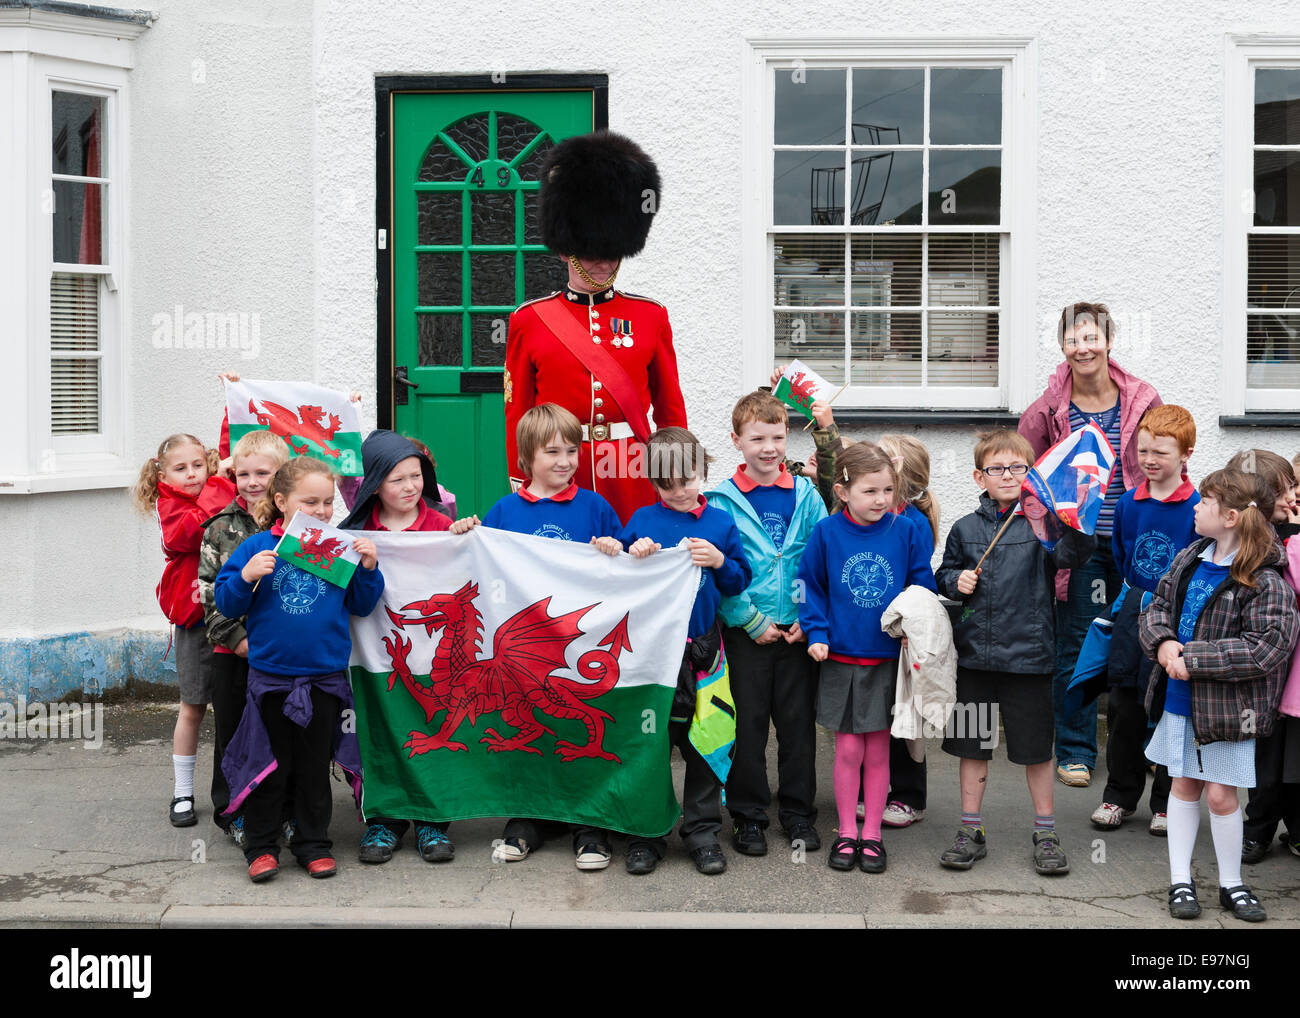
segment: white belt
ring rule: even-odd
[[[608,424],[582,425],[582,433],[583,441],[597,441],[629,439],[634,437],[634,431],[627,422],[616,422]]]

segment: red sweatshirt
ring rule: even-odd
[[[162,533],[162,545],[166,560],[162,577],[155,590],[159,603],[169,622],[187,628],[203,619],[203,605],[197,588],[199,555],[204,531],[203,522],[219,512],[236,496],[236,486],[224,477],[210,476],[197,499],[163,482],[158,483],[159,497],[156,510]]]

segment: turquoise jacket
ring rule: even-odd
[[[707,494],[708,503],[728,513],[734,520],[741,537],[742,546],[751,566],[753,578],[749,586],[739,595],[723,597],[718,614],[725,625],[744,629],[751,639],[761,635],[770,623],[789,624],[798,621],[799,605],[796,596],[796,580],[800,558],[816,524],[827,515],[824,503],[815,485],[805,477],[794,478],[795,505],[782,547],[778,549],[748,500],[731,478]]]

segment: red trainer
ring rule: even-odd
[[[275,856],[267,853],[256,858],[249,867],[249,876],[253,883],[264,882],[274,877],[278,872],[278,862]]]
[[[312,878],[326,878],[335,875],[336,871],[336,865],[335,860],[331,857],[323,857],[311,861],[307,866],[307,871]]]

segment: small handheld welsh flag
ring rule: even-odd
[[[1050,551],[1068,527],[1088,535],[1094,534],[1106,491],[1117,464],[1117,456],[1100,428],[1091,422],[1083,428],[1072,433],[1050,448],[1029,471],[1022,485],[1021,509],[1038,538]]]
[[[773,393],[778,399],[797,410],[807,418],[812,419],[811,406],[814,401],[829,401],[836,393],[836,388],[809,367],[798,360],[794,360],[786,368]]]
[[[351,547],[357,533],[340,530],[300,511],[295,513],[274,550],[277,556],[306,571],[340,587],[347,587],[360,561],[360,555]]]
[[[242,380],[235,382],[225,381],[231,446],[247,433],[258,430],[270,430],[285,442],[292,456],[308,455],[324,460],[335,473],[345,476],[362,476],[361,446],[362,436],[356,408],[343,393],[305,382]]]

